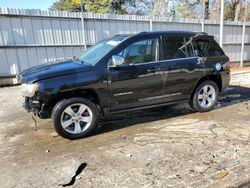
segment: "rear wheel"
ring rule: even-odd
[[[82,138],[88,135],[96,126],[96,124],[98,116],[98,111],[96,105],[89,100],[84,98],[72,98],[64,100],[63,100],[58,103],[57,104],[54,108],[52,112],[52,121],[55,129],[57,133],[61,136],[65,138],[72,139],[77,139]]]
[[[202,112],[210,111],[215,105],[217,101],[219,93],[219,91],[218,87],[216,83],[210,80],[208,80],[199,84],[197,88],[196,88],[192,97],[190,101],[190,104],[191,108],[197,111]]]

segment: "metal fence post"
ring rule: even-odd
[[[84,45],[84,49],[87,50],[86,38],[85,33],[85,27],[84,16],[84,12],[83,14],[84,6],[83,8],[84,5],[82,0],[81,1],[81,19],[82,33],[83,41]]]
[[[221,47],[223,47],[223,34],[224,20],[224,0],[221,0],[221,6],[220,21],[220,42],[219,42]]]
[[[150,31],[153,31],[153,21],[151,16],[149,20]]]
[[[85,23],[83,14],[85,13],[81,12],[81,18],[82,32],[83,41],[84,45],[84,48],[86,51],[87,47],[86,41],[85,28]]]
[[[204,32],[205,22],[205,0],[203,0],[202,3],[203,12],[202,13],[202,30],[201,28],[202,32]]]
[[[248,11],[248,4],[247,0],[245,0],[245,13],[242,32],[242,36],[241,51],[241,56],[240,63],[240,67],[243,67],[244,58],[244,54],[245,38],[246,22],[247,15]]]
[[[202,28],[201,29],[203,33],[205,30],[205,19],[202,19]]]

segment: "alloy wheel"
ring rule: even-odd
[[[209,85],[206,85],[202,87],[199,92],[198,97],[198,101],[199,105],[203,108],[209,108],[214,102],[216,98],[216,92],[213,86]]]
[[[61,119],[61,125],[64,130],[69,133],[74,134],[79,134],[83,132],[89,128],[93,120],[93,114],[91,110],[87,105],[80,103],[75,103],[77,104],[73,104],[65,108],[66,109],[62,112]]]

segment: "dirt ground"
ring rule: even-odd
[[[75,159],[85,163],[85,167],[77,177],[72,187],[185,187],[250,187],[250,69],[233,69],[232,74],[231,86],[224,90],[220,97],[218,105],[213,111],[206,113],[192,113],[186,105],[176,105],[118,115],[110,120],[105,120],[97,130],[89,138],[73,141],[64,139],[54,133],[50,120],[37,120],[37,128],[31,116],[21,108],[22,99],[19,87],[12,87],[0,88],[0,187],[57,187],[59,178],[66,164]]]

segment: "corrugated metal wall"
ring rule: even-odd
[[[102,39],[116,34],[131,33],[136,33],[150,30],[150,18],[146,16],[123,15],[121,16],[114,15],[86,13],[83,14],[84,19],[84,23],[81,22],[81,13],[58,12],[52,11],[31,10],[27,9],[16,9],[0,8],[0,76],[7,76],[14,75],[27,68],[39,64],[80,55],[84,51],[85,39],[87,46],[92,45]],[[240,57],[242,30],[242,22],[225,22],[223,40],[224,42],[223,47],[225,51],[230,57],[232,61],[239,61]],[[152,30],[158,31],[163,30],[201,31],[201,20],[179,19],[170,19],[157,17],[153,19]],[[205,32],[214,35],[217,40],[219,40],[219,21],[206,21],[205,26]],[[244,60],[250,60],[250,24],[248,23],[246,29]]]

